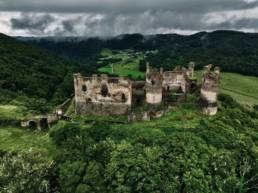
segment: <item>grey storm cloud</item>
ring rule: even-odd
[[[50,23],[54,22],[54,18],[50,15],[46,14],[42,15],[28,14],[22,14],[21,18],[12,18],[10,21],[13,29],[24,30],[24,29],[36,32],[40,32],[39,33],[43,31],[47,28]]]
[[[125,33],[141,33],[145,34],[168,33],[178,32],[181,33],[190,33],[204,30],[225,29],[254,29],[258,32],[258,27],[257,22],[258,18],[258,14],[248,17],[249,10],[258,9],[258,0],[139,0],[53,0],[0,0],[0,11],[21,13],[23,13],[10,18],[10,25],[13,30],[24,30],[27,34],[34,35],[67,36],[113,36]],[[242,12],[237,16],[220,17],[221,13],[225,14],[233,12]],[[215,14],[213,18],[207,17],[211,13]]]
[[[235,18],[230,18],[232,19],[223,22],[219,24],[212,26],[213,29],[233,29],[250,28],[256,28],[257,30],[258,26],[258,18],[243,18],[239,19]]]
[[[137,12],[141,12],[147,10],[169,10],[175,12],[205,12],[210,11],[231,10],[246,9],[258,6],[256,0],[139,0],[74,0],[33,0],[0,0],[0,11],[26,11],[49,12],[99,12],[97,13],[106,12],[130,12],[128,13]]]
[[[66,20],[62,22],[63,31],[70,33],[76,33],[74,25],[75,27],[76,24],[75,23],[77,19],[76,20],[72,19],[74,20]],[[80,19],[79,17],[78,19]]]

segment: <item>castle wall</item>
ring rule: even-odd
[[[171,71],[167,71],[163,73],[163,81],[162,86],[164,90],[169,91],[178,91],[178,89],[182,89],[180,90],[184,93],[188,92],[187,91],[187,84],[188,78],[193,76],[194,72],[194,71],[193,67],[192,67],[188,69],[182,68],[176,68],[176,70]]]
[[[101,103],[91,103],[77,102],[75,108],[76,106],[76,114],[81,115],[87,114],[100,115],[125,115],[129,113],[131,108],[131,106],[120,104]]]
[[[126,79],[120,78],[109,78],[106,76],[99,77],[95,76],[91,78],[87,78],[83,77],[79,74],[74,75],[75,95],[75,108],[77,114],[89,114],[106,115],[104,114],[114,115],[127,114],[130,110],[132,103],[132,86],[130,81]]]
[[[171,71],[170,73],[169,71],[164,73],[163,74],[163,78],[164,78],[162,87],[166,89],[164,90],[175,90],[181,87],[182,83],[185,82],[185,77],[183,73],[179,72],[178,73],[176,72]]]

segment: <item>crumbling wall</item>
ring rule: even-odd
[[[176,91],[180,89],[184,93],[186,93],[186,72],[182,70],[177,70],[175,71],[167,71],[163,73],[163,76],[164,80],[162,85],[165,91]]]
[[[189,87],[190,81],[194,76],[194,70],[195,64],[192,62],[190,62],[187,69],[183,67],[177,67],[172,71],[166,71],[162,73],[163,77],[163,82],[162,86],[165,91],[171,91],[178,92],[187,93]]]
[[[43,115],[29,119],[25,120],[22,120],[20,124],[21,127],[26,128],[36,129],[37,128],[38,130],[49,129],[51,125],[52,124],[56,123],[59,119],[57,114],[49,114],[47,115]]]
[[[77,114],[86,114],[107,115],[105,114],[112,115],[116,115],[127,114],[130,110],[132,103],[132,85],[129,79],[121,78],[110,78],[106,75],[101,75],[101,77],[94,75],[91,77],[82,77],[79,73],[74,75],[75,99],[75,108]]]

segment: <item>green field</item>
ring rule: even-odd
[[[51,156],[54,155],[55,149],[55,148],[52,144],[48,134],[47,132],[43,132],[36,130],[37,131],[32,131],[25,129],[20,128],[11,126],[0,126],[0,150],[9,151],[29,150],[31,148],[37,150],[43,151],[48,153],[50,157]]]
[[[46,152],[48,152],[50,156],[54,154],[55,149],[50,140],[48,133],[36,130],[34,131],[17,127],[21,119],[25,118],[24,110],[22,106],[8,105],[0,105],[0,150],[7,151],[18,151],[23,150],[27,151],[31,148]]]
[[[141,77],[139,78],[144,78],[145,73],[139,71],[139,63],[142,58],[143,60],[143,53],[136,53],[138,54],[132,53],[132,51],[131,50],[123,51],[113,51],[105,49],[100,53],[102,57],[99,62],[100,63],[106,60],[114,59],[118,59],[119,61],[105,66],[99,69],[99,72],[105,73],[118,75],[121,76],[130,76],[135,79]],[[112,69],[111,64],[113,65],[113,71],[112,73]]]
[[[72,120],[75,122],[79,122],[89,126],[92,124],[91,120],[97,121],[102,121],[106,122],[108,118],[108,122],[122,122],[119,124],[114,124],[110,123],[114,129],[123,133],[131,132],[137,128],[143,128],[138,130],[140,133],[144,132],[146,128],[154,130],[158,133],[160,129],[168,128],[172,128],[177,130],[181,130],[185,128],[193,128],[198,125],[200,120],[206,116],[202,115],[198,108],[194,103],[190,102],[172,110],[166,114],[162,118],[147,122],[138,122],[130,124],[126,124],[122,123],[127,121],[127,117],[109,116],[96,118],[96,116],[76,117]],[[34,131],[13,126],[0,126],[0,150],[9,151],[16,151],[33,149],[43,151],[48,153],[51,158],[54,154],[55,156],[56,149],[51,140],[48,132],[45,132],[36,130]],[[65,123],[59,122],[58,125],[59,126]]]
[[[12,119],[12,120],[15,119],[20,119],[24,116],[23,111],[24,110],[20,107],[13,105],[0,105],[0,120],[3,119],[7,120]]]
[[[227,94],[231,95],[234,99],[238,101],[239,103],[247,105],[251,105],[255,104],[258,105],[258,78],[256,77],[245,76],[237,74],[231,73],[222,73],[222,76],[220,86],[221,92]]]
[[[151,121],[145,122],[137,122],[130,124],[117,125],[113,125],[113,126],[117,131],[121,130],[125,133],[131,130],[136,130],[138,129],[141,133],[141,129],[143,133],[146,129],[154,130],[159,133],[162,129],[172,129],[175,131],[179,131],[184,132],[184,129],[187,129],[194,128],[199,125],[201,119],[203,118],[207,118],[209,117],[203,115],[197,106],[190,104],[185,103],[187,104],[185,104],[174,109],[164,115],[163,117],[155,119]]]

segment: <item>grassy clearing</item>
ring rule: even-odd
[[[222,75],[220,87],[222,93],[228,94],[230,95],[241,104],[249,105],[258,104],[258,78],[256,77],[244,76],[239,74],[231,73],[223,73]]]
[[[108,49],[102,49],[101,54],[102,57],[107,57],[112,56],[112,51]]]
[[[11,120],[16,119],[22,119],[20,118],[24,117],[23,109],[20,107],[13,105],[0,105],[0,119],[4,119],[6,120],[13,119]]]
[[[174,109],[169,112],[162,117],[151,121],[145,122],[136,122],[131,124],[127,124],[122,126],[121,125],[117,126],[118,129],[122,127],[126,129],[133,128],[140,128],[159,129],[170,128],[182,130],[182,128],[193,128],[198,125],[200,120],[205,115],[202,115],[200,110],[196,106],[194,109],[190,109],[182,108],[182,106],[179,107]]]
[[[15,105],[0,105],[0,150],[5,151],[22,151],[20,150],[26,151],[30,149],[30,148],[48,153],[50,159],[55,153],[55,148],[50,139],[48,133],[36,130],[34,131],[26,129],[20,128],[14,125],[18,125],[20,120],[26,117],[25,110],[23,106]],[[11,123],[6,125],[6,121],[10,121],[15,121],[15,123]]]
[[[5,151],[22,151],[20,150],[26,151],[30,149],[30,148],[48,153],[50,159],[55,153],[55,148],[50,139],[48,132],[44,132],[36,130],[32,130],[21,128],[18,125],[20,124],[20,120],[26,118],[27,116],[31,117],[32,115],[28,114],[25,107],[19,104],[15,105],[16,104],[9,104],[7,105],[0,105],[0,150]]]
[[[98,121],[101,123],[110,125],[112,134],[114,137],[119,139],[124,138],[136,138],[139,136],[151,135],[157,139],[167,134],[172,132],[186,134],[189,132],[193,132],[200,123],[201,120],[213,119],[217,117],[210,117],[203,115],[195,102],[198,99],[195,97],[189,97],[187,101],[176,107],[168,112],[160,118],[154,119],[150,121],[143,121],[128,123],[121,123],[115,122],[123,120],[123,117],[113,116],[105,116],[101,117],[93,116],[85,116],[81,117],[77,116],[73,119],[74,123],[80,124],[86,127],[91,127],[94,122],[87,122],[90,120]],[[57,126],[52,129],[62,127],[62,122],[59,122]],[[155,135],[152,135],[154,131]],[[109,122],[112,120],[113,122]]]
[[[31,148],[37,150],[43,151],[48,153],[50,157],[56,152],[55,148],[51,141],[47,132],[36,131],[32,131],[23,129],[16,127],[2,127],[1,125],[0,130],[0,150],[9,151],[14,151],[27,150]]]
[[[112,74],[112,70],[111,63],[113,66],[113,74],[121,76],[130,76],[133,78],[143,78],[145,74],[144,73],[139,71],[139,63],[142,58],[143,58],[143,54],[139,52],[136,56],[131,50],[123,51],[112,51],[104,49],[101,53],[102,57],[99,62],[103,62],[105,60],[115,59],[119,59],[119,61],[115,63],[111,62],[107,65],[99,69],[99,72],[105,73]]]
[[[150,121],[144,121],[129,123],[109,123],[112,128],[112,133],[119,138],[128,137],[132,138],[143,135],[148,135],[148,129],[151,133],[155,132],[157,138],[166,133],[175,132],[179,132],[186,133],[196,128],[200,123],[201,119],[212,119],[215,117],[208,117],[202,114],[200,110],[196,104],[192,101],[188,101],[173,109],[160,118],[154,119]],[[85,117],[78,117],[77,123],[80,123],[85,126],[90,126],[92,123],[85,123]]]
[[[133,78],[143,78],[145,74],[143,72],[139,72],[138,69],[138,65],[135,63],[130,62],[126,63],[114,64],[113,70],[113,74],[121,76],[131,76]],[[111,66],[106,66],[99,69],[100,72],[105,73],[112,74],[112,70]]]
[[[250,106],[254,105],[258,105],[258,100],[257,98],[252,96],[252,97],[241,94],[239,94],[234,91],[230,91],[225,89],[221,89],[220,92],[226,94],[230,95],[231,96],[237,101],[241,104],[244,105]]]

